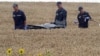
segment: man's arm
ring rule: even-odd
[[[62,13],[63,17],[63,20],[66,20],[67,16],[67,11],[63,11],[63,15]]]
[[[13,21],[15,25],[15,18],[14,20],[15,16],[13,11],[12,15]]]
[[[25,26],[26,24],[26,16],[24,12],[22,12],[22,15]]]
[[[93,20],[90,15],[91,14],[87,13],[88,16],[91,21],[93,21]]]
[[[67,12],[68,11],[64,10],[62,16],[62,21],[61,19],[62,23],[63,21],[64,27],[67,26],[67,21],[66,23],[67,16]]]
[[[78,23],[80,23],[79,16],[81,14],[78,14],[77,17]]]

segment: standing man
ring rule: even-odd
[[[58,8],[58,11],[57,9],[56,14],[54,22],[48,23],[46,23],[38,26],[48,29],[57,28],[66,28],[67,24],[66,20],[67,16],[67,11],[63,8],[62,3],[63,2],[57,2],[57,4],[56,4]]]
[[[58,11],[57,9],[56,13],[55,22],[54,23],[56,26],[57,27],[65,28],[67,25],[66,19],[67,17],[67,11],[63,8],[62,3],[63,2],[57,2]]]
[[[83,7],[79,7],[78,10],[80,12],[77,17],[79,23],[78,27],[81,28],[88,28],[88,24],[89,20],[92,20],[91,17],[87,11],[86,13],[83,9]]]
[[[25,29],[26,21],[26,17],[23,11],[19,10],[18,8],[18,4],[13,4],[13,10],[14,8],[13,17],[15,26],[15,30],[18,29]]]

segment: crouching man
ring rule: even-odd
[[[78,27],[81,28],[88,28],[88,24],[89,20],[92,20],[91,17],[87,11],[86,13],[83,9],[83,7],[79,7],[78,9],[80,13],[78,14],[77,18],[79,23]]]
[[[13,4],[13,10],[14,8],[13,17],[15,26],[15,30],[18,29],[25,29],[26,21],[26,17],[23,11],[19,10],[18,8],[18,4]]]

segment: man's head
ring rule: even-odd
[[[57,2],[57,6],[58,8],[62,8],[62,2]]]
[[[18,4],[14,3],[13,6],[13,8],[16,12],[18,9]]]
[[[83,7],[81,5],[78,9],[79,12],[80,10],[80,13],[84,12]]]

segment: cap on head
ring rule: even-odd
[[[84,8],[81,6],[77,9],[80,11]]]
[[[62,2],[57,2],[57,5],[62,4]]]
[[[13,6],[14,7],[18,7],[18,4],[14,3]]]

